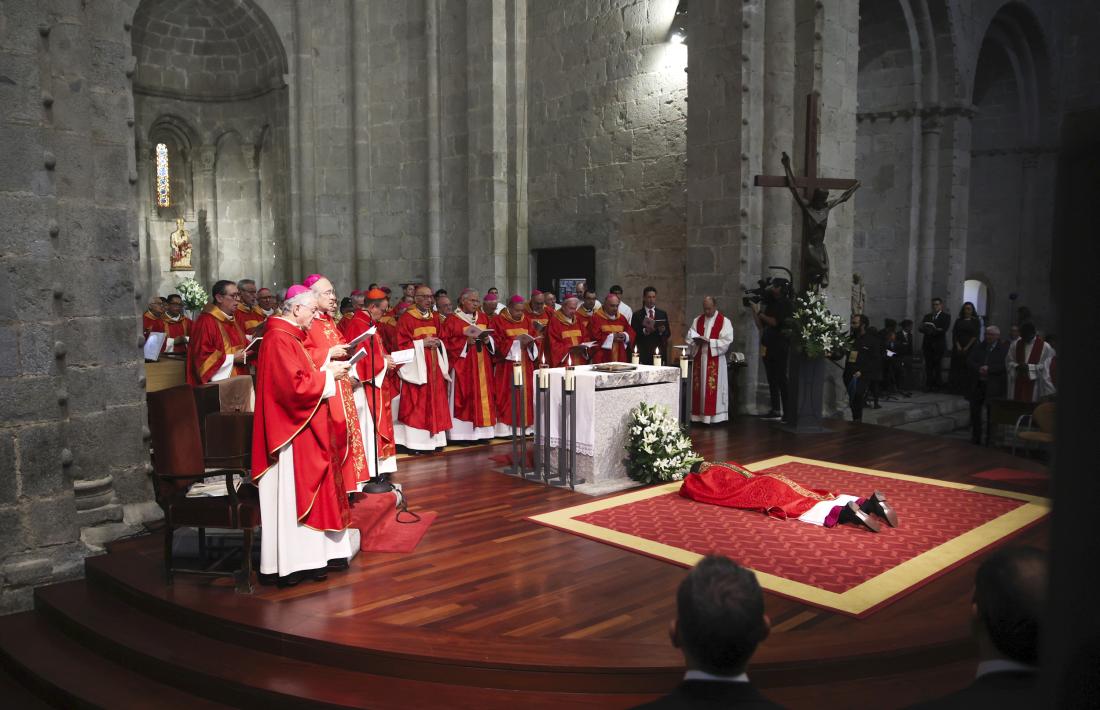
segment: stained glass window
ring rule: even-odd
[[[158,143],[155,148],[156,170],[156,203],[158,208],[166,208],[171,206],[170,181],[167,146],[163,143]]]

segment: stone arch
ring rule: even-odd
[[[970,97],[976,112],[972,125],[970,188],[967,248],[967,271],[981,268],[991,289],[990,312],[1005,314],[1011,312],[1008,293],[1020,293],[1022,304],[1030,307],[1039,319],[1047,316],[1050,304],[1050,251],[1055,158],[1048,145],[1056,130],[1049,107],[1053,93],[1050,54],[1040,23],[1027,6],[1015,1],[1003,4],[986,26],[975,63]]]

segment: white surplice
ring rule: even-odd
[[[704,386],[700,396],[705,395],[705,375],[711,358],[718,358],[718,380],[715,412],[713,416],[691,414],[691,420],[709,424],[728,421],[728,376],[726,355],[732,344],[734,333],[731,319],[725,316],[718,339],[709,338],[718,310],[703,322],[703,333],[697,333],[694,326],[697,319],[693,319],[687,336],[688,342],[692,345],[688,355],[693,359],[700,349],[694,338],[702,338],[708,340],[708,345],[703,350],[699,365],[701,369],[699,376]],[[693,398],[695,393],[693,387]]]

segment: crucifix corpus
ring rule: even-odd
[[[793,176],[789,157],[784,151],[782,158],[785,176],[755,175],[754,185],[766,187],[788,187],[802,211],[803,219],[803,230],[801,254],[801,271],[802,291],[808,291],[817,287],[826,288],[829,282],[829,264],[825,241],[825,234],[829,212],[835,207],[849,199],[860,186],[859,180],[821,177],[817,176],[818,139],[820,124],[818,107],[820,96],[816,91],[806,97],[805,160],[804,175],[800,177]],[[828,190],[844,190],[839,197],[833,200],[828,199]]]

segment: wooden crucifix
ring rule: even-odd
[[[802,290],[807,291],[817,287],[824,288],[828,286],[829,264],[827,252],[824,241],[828,215],[832,208],[848,200],[860,185],[859,180],[821,177],[817,176],[817,159],[820,124],[818,105],[821,97],[817,91],[806,96],[805,160],[804,175],[800,177],[793,176],[788,155],[784,152],[781,159],[786,173],[782,176],[762,175],[755,176],[754,185],[766,187],[785,187],[790,190],[803,214],[803,232],[801,254],[801,270]],[[844,190],[841,196],[832,201],[828,199],[828,190]]]

